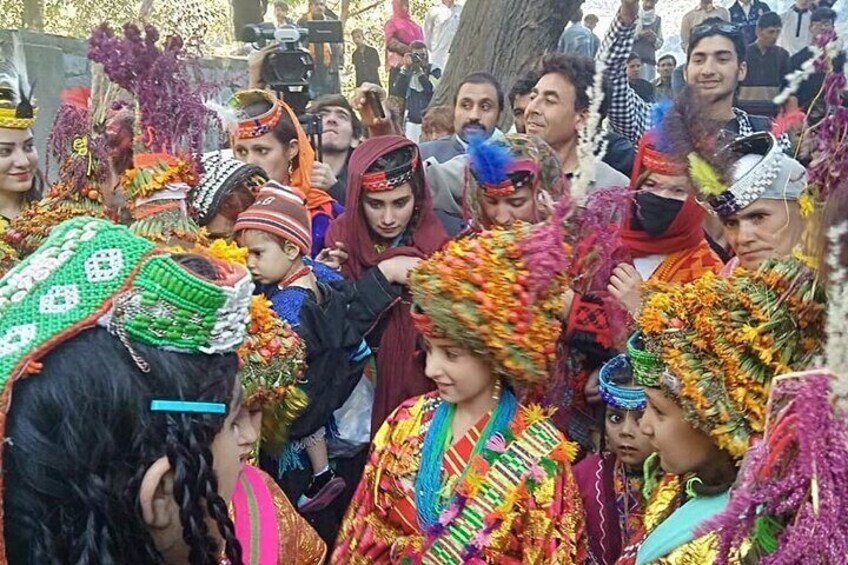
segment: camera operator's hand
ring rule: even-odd
[[[312,172],[309,180],[311,188],[312,187],[320,189],[326,192],[337,182],[337,178],[330,166],[319,161],[315,161],[313,164]]]
[[[413,67],[415,63],[410,52],[403,55],[403,66],[408,69]]]
[[[350,100],[351,105],[360,115],[361,120],[364,127],[368,128],[372,136],[387,135],[395,133],[393,123],[392,123],[390,110],[387,104],[387,95],[385,90],[379,86],[372,83],[365,82],[359,87],[355,91]],[[372,92],[376,93],[383,108],[385,118],[378,118],[374,113],[366,97],[366,92]]]
[[[249,83],[248,88],[264,88],[265,84],[261,77],[262,66],[267,55],[276,50],[276,44],[269,44],[260,49],[252,51],[248,56]]]

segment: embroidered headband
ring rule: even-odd
[[[635,185],[642,173],[647,170],[654,173],[671,176],[685,175],[688,171],[687,163],[682,162],[671,155],[658,150],[655,146],[654,141],[656,136],[652,129],[640,138],[637,152],[632,169],[631,180],[631,185]]]
[[[408,162],[401,165],[393,169],[382,171],[377,171],[363,174],[361,182],[363,190],[367,192],[382,192],[391,190],[411,181],[420,165],[420,160],[418,148],[414,146],[412,159]]]
[[[620,354],[603,365],[599,373],[599,389],[600,395],[605,404],[622,410],[635,411],[644,410],[647,402],[646,395],[643,389],[635,386],[622,386],[613,382],[615,375],[626,373],[632,375],[631,367],[626,354]]]
[[[222,261],[210,260],[218,275],[218,281],[207,280],[184,269],[173,256],[158,249],[149,241],[131,233],[128,228],[103,220],[79,217],[62,223],[53,230],[40,248],[0,279],[0,385],[4,405],[8,408],[14,384],[22,378],[37,378],[38,362],[60,343],[98,325],[105,328],[123,343],[141,371],[148,366],[132,347],[134,342],[184,353],[220,354],[235,351],[245,336],[253,287],[248,271]],[[0,418],[0,438],[5,437],[5,418]],[[0,466],[3,444],[0,440]],[[0,520],[0,540],[3,534]]]
[[[283,117],[284,109],[282,104],[275,95],[267,91],[258,89],[238,91],[228,102],[228,106],[238,112],[237,139],[250,139],[262,136],[272,131]],[[258,102],[266,102],[270,104],[270,108],[261,115],[254,117],[248,117],[244,111],[245,107]]]
[[[468,168],[485,194],[492,196],[497,197],[508,196],[521,189],[527,187],[532,187],[538,179],[539,168],[538,163],[530,159],[523,159],[513,161],[506,166],[504,173],[507,177],[499,183],[487,183],[478,178],[473,167]]]

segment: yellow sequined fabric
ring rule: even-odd
[[[305,565],[322,565],[326,559],[327,549],[326,544],[304,518],[299,515],[291,503],[273,479],[268,474],[263,474],[266,485],[272,495],[276,510],[278,527],[280,534],[280,542],[278,564]]]

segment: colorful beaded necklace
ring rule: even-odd
[[[455,411],[455,404],[442,401],[437,408],[426,436],[422,450],[420,467],[416,476],[415,488],[417,513],[419,524],[423,531],[427,531],[438,522],[440,514],[448,507],[447,500],[448,496],[443,496],[443,460],[445,452],[450,444],[450,428]],[[494,434],[504,431],[513,419],[517,410],[517,400],[511,391],[504,387],[501,397],[490,418],[474,447],[461,477],[455,484],[461,484],[470,467],[471,463]]]

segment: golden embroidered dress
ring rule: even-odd
[[[442,496],[453,499],[440,514],[438,524],[424,532],[419,522],[415,481],[422,465],[422,450],[435,414],[442,401],[435,392],[408,400],[392,414],[375,437],[368,465],[342,527],[332,563],[359,564],[406,563],[555,563],[559,564],[582,563],[586,556],[583,511],[569,463],[576,450],[550,422],[544,410],[537,406],[519,407],[504,433],[497,433],[473,452],[493,414],[487,414],[461,438],[446,449],[442,463]]]

